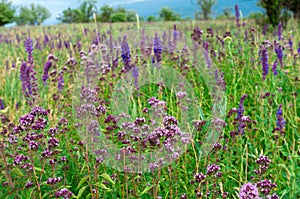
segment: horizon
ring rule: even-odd
[[[108,5],[114,8],[123,7],[127,10],[132,10],[136,12],[145,19],[149,16],[158,16],[159,10],[163,7],[169,7],[177,13],[183,18],[189,17],[194,19],[194,15],[196,11],[200,11],[200,7],[197,5],[196,0],[125,0],[103,0],[99,1],[97,0],[97,9],[99,10],[101,6]],[[10,0],[14,6],[20,7],[21,6],[28,6],[33,3],[37,5],[41,5],[49,10],[51,14],[51,17],[43,22],[42,25],[52,25],[59,24],[59,20],[56,19],[63,11],[69,8],[78,8],[82,1],[77,0],[77,1],[68,0],[62,1],[40,0],[30,0],[26,1],[20,0]],[[244,17],[248,16],[252,12],[258,12],[264,10],[256,5],[258,1],[254,0],[243,0],[233,1],[221,0],[217,0],[215,4],[212,9],[212,17],[214,18],[219,15],[223,14],[223,9],[229,7],[234,14],[234,7],[237,3]],[[13,23],[6,26],[9,27],[16,25]]]

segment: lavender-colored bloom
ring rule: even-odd
[[[139,73],[137,65],[136,67],[135,65],[132,69],[132,76],[134,80],[134,84],[137,89],[138,89],[139,85],[138,87],[138,81]]]
[[[4,99],[3,101],[0,97],[0,110],[4,110],[5,106],[4,103]]]
[[[300,56],[300,41],[298,44],[298,50],[297,51]]]
[[[52,62],[51,61],[47,61],[45,65],[44,66],[44,73],[42,77],[42,81],[44,82],[45,86],[47,82],[46,82],[49,77],[48,73],[52,65]]]
[[[282,23],[279,23],[277,32],[278,38],[278,40],[283,40],[282,31],[282,27],[283,29]]]
[[[33,64],[33,57],[32,53],[34,48],[33,47],[33,43],[32,41],[29,37],[25,39],[24,43],[25,49],[28,54],[28,63]]]
[[[235,12],[236,20],[236,24],[239,29],[240,26],[240,22],[239,21],[240,15],[238,6],[236,3],[235,8]]]
[[[278,60],[276,59],[273,64],[272,66],[272,70],[274,74],[275,77],[278,73],[277,70]]]
[[[260,53],[261,53],[262,68],[263,74],[262,72],[263,80],[267,79],[266,78],[266,76],[268,73],[269,66],[268,61],[268,53],[266,48],[262,48]]]
[[[194,177],[195,181],[198,183],[202,182],[206,177],[207,176],[202,173],[197,173],[199,174],[195,174]]]
[[[155,37],[153,41],[154,46],[153,50],[154,48],[154,54],[156,58],[156,62],[159,63],[161,62],[162,58],[161,54],[162,52],[162,46],[161,41],[157,34],[158,33],[155,33]]]
[[[204,52],[204,56],[206,61],[206,65],[208,69],[210,69],[212,64],[211,61],[212,63],[209,53],[209,43],[207,42],[203,42]]]
[[[243,105],[245,98],[249,95],[245,94],[241,97],[239,106],[237,111],[238,115],[237,113],[237,119],[239,119],[243,116],[244,110],[244,106]]]
[[[210,175],[220,170],[220,166],[213,164],[209,164],[207,167],[207,172],[206,170],[207,175]]]
[[[68,199],[72,197],[73,193],[67,189],[66,188],[62,188],[62,189],[58,191],[55,193],[55,197],[58,198],[63,197],[64,199]]]
[[[125,35],[121,44],[121,54],[122,52],[121,56],[124,64],[124,68],[126,72],[130,70],[131,66],[130,62],[131,62],[130,48],[129,47],[126,36]]]
[[[25,188],[28,189],[32,187],[33,185],[34,184],[30,181],[25,184]]]
[[[282,104],[281,104],[278,109],[276,115],[277,120],[276,121],[276,125],[279,130],[283,130],[284,126],[285,128],[285,123],[286,123],[283,117],[282,116],[283,112],[282,114]]]
[[[259,199],[259,195],[258,190],[256,186],[249,182],[249,183],[244,184],[241,188],[240,190],[239,197],[241,199]]]
[[[63,72],[62,70],[59,74],[58,83],[58,89],[61,94],[64,87],[64,83]]]
[[[260,188],[261,193],[265,194],[263,195],[268,195],[270,193],[271,189],[275,188],[277,186],[276,184],[271,182],[270,180],[266,179],[264,180],[262,180],[257,183],[257,187]]]
[[[275,48],[275,52],[277,56],[277,57],[279,60],[281,67],[283,67],[283,51],[282,46],[277,43],[276,42],[275,40],[274,44]]]

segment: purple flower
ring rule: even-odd
[[[240,27],[239,18],[240,18],[240,14],[239,9],[237,3],[235,6],[235,12],[236,20],[236,24],[238,28]]]
[[[203,42],[204,54],[204,56],[206,61],[206,65],[208,69],[210,69],[212,64],[211,61],[212,63],[209,53],[209,43],[207,42]]]
[[[207,175],[210,175],[220,170],[220,166],[213,164],[209,164],[207,167],[207,172],[206,170]]]
[[[49,77],[48,73],[52,65],[52,62],[51,61],[47,61],[44,66],[44,73],[42,77],[42,80],[46,86],[46,82]]]
[[[132,69],[132,76],[134,80],[134,84],[137,89],[138,89],[138,81],[139,73],[137,65],[136,67],[135,65]]]
[[[239,119],[243,116],[244,110],[244,106],[243,105],[244,101],[248,95],[246,94],[245,94],[241,97],[239,106],[237,112],[237,119]]]
[[[269,65],[268,64],[268,53],[266,48],[262,48],[260,52],[261,56],[262,65],[262,69],[263,73],[262,72],[263,78],[264,81],[266,78],[267,73],[268,74]]]
[[[64,199],[68,199],[72,197],[73,193],[67,189],[65,188],[63,188],[61,189],[55,193],[55,197],[58,198],[63,197]]]
[[[162,51],[162,46],[161,41],[157,34],[158,33],[155,33],[155,37],[153,41],[154,48],[152,49],[154,49],[154,53],[156,60],[157,63],[160,63],[162,59],[162,55],[161,57]]]
[[[4,99],[3,101],[0,97],[0,110],[4,110],[5,106],[4,103]]]
[[[59,74],[58,82],[58,86],[57,86],[60,93],[62,93],[63,87],[64,89],[64,83],[63,72],[62,70]]]
[[[283,55],[284,57],[282,46],[277,43],[276,42],[275,40],[274,44],[275,48],[275,52],[277,57],[279,60],[281,67],[283,67]]]
[[[300,56],[300,42],[298,43],[298,47],[297,51]]]
[[[282,116],[283,112],[282,114],[282,104],[281,104],[278,109],[276,115],[277,120],[276,121],[276,125],[279,130],[283,130],[284,127],[286,122],[285,121],[283,117]]]
[[[241,188],[240,190],[239,197],[241,199],[259,199],[259,195],[258,190],[256,186],[249,182],[249,183],[244,184]]]
[[[195,181],[198,183],[202,182],[206,177],[207,176],[201,173],[197,173],[199,174],[195,174],[194,177]]]
[[[274,74],[275,77],[278,73],[277,70],[278,60],[276,59],[273,64],[272,66],[272,70]]]
[[[31,39],[29,37],[25,39],[24,43],[25,49],[28,54],[28,63],[33,64],[33,57],[32,53],[34,48],[33,49],[33,44]]]
[[[278,26],[277,34],[278,36],[278,40],[283,40],[282,31],[282,27],[283,29],[282,23],[279,23]]]
[[[25,188],[28,189],[32,187],[33,185],[34,184],[30,181],[25,184]]]
[[[276,187],[277,186],[276,184],[271,182],[270,180],[266,179],[264,180],[262,180],[257,183],[257,187],[260,188],[261,193],[265,194],[263,195],[268,195],[270,193],[271,189]]]
[[[131,59],[130,50],[127,40],[126,36],[125,35],[121,44],[121,54],[122,52],[121,56],[124,64],[124,68],[126,72],[130,70],[131,66],[130,65]]]

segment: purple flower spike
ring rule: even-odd
[[[274,76],[278,75],[277,69],[278,61],[277,59],[276,59],[273,64],[272,69],[272,70],[274,74]]]
[[[283,67],[283,59],[284,53],[283,55],[283,50],[282,46],[277,43],[276,42],[275,40],[274,44],[275,48],[275,52],[278,59],[280,63],[281,67]]]
[[[158,63],[160,63],[162,59],[162,55],[161,57],[162,51],[162,46],[161,41],[157,34],[158,33],[155,33],[155,37],[153,41],[154,45],[154,52],[157,64]]]
[[[0,97],[0,110],[4,110],[5,107],[4,102]]]
[[[25,49],[28,54],[28,63],[33,64],[33,57],[32,53],[34,48],[33,49],[33,44],[32,40],[28,37],[24,42]]]
[[[61,93],[64,87],[64,82],[63,73],[62,70],[59,74],[58,85],[58,89],[60,93]]]
[[[138,89],[138,81],[139,73],[137,65],[136,67],[135,65],[132,69],[132,76],[134,80],[134,84],[137,89]]]
[[[282,23],[279,23],[277,32],[278,36],[278,40],[283,40],[282,31],[282,27],[283,29]]]
[[[131,62],[130,48],[129,47],[126,36],[124,36],[121,46],[121,52],[122,52],[121,56],[124,64],[124,68],[126,72],[130,70],[131,66],[130,62]]]
[[[240,15],[239,9],[237,3],[235,6],[235,12],[236,20],[236,24],[239,29],[240,26],[240,21],[239,23]]]
[[[49,77],[48,73],[52,65],[52,62],[51,61],[47,61],[45,65],[44,66],[44,73],[42,77],[42,81],[44,82],[45,86],[47,82],[46,82]]]
[[[283,117],[282,116],[283,112],[282,114],[282,104],[281,104],[278,109],[276,114],[277,122],[276,120],[276,125],[279,130],[283,130],[284,126],[285,128],[285,123],[286,123]]]
[[[263,73],[262,72],[263,77],[263,80],[267,79],[266,78],[266,76],[268,73],[269,66],[268,61],[268,53],[266,48],[264,48],[261,50],[261,55],[262,67]]]

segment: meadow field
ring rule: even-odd
[[[207,198],[274,199],[278,198],[295,199],[300,198],[300,97],[300,28],[297,22],[290,20],[285,30],[280,23],[276,28],[261,28],[252,21],[232,20],[136,23],[98,23],[46,26],[19,26],[0,29],[0,198],[101,198],[164,199]]]

